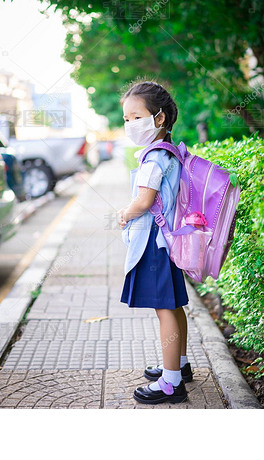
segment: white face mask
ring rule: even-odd
[[[155,116],[152,115],[148,117],[144,117],[133,121],[124,123],[125,131],[126,135],[138,146],[147,146],[156,138],[159,133],[163,128],[162,126],[158,128],[155,126],[154,118],[162,111],[161,107],[159,111]]]

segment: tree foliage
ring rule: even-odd
[[[76,67],[73,74],[85,88],[93,87],[96,91],[89,96],[97,113],[108,116],[111,128],[122,125],[122,111],[119,103],[120,95],[130,81],[142,77],[155,80],[165,85],[174,97],[179,109],[179,118],[175,126],[176,137],[190,143],[197,141],[196,123],[203,122],[208,124],[209,138],[223,139],[231,135],[237,138],[258,130],[260,136],[264,135],[261,117],[264,109],[263,92],[259,78],[263,76],[264,62],[264,3],[258,0],[254,1],[221,0],[217,2],[198,0],[191,2],[183,1],[175,2],[150,2],[143,0],[129,2],[113,1],[104,2],[94,1],[90,4],[82,0],[50,0],[50,4],[63,11],[63,20],[68,32],[63,56]],[[246,52],[248,48],[252,50],[257,61],[252,75],[248,75]],[[260,89],[253,94],[254,85]],[[155,13],[153,7],[159,5]]]

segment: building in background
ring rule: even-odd
[[[96,138],[98,133],[107,129],[108,123],[107,117],[96,114],[93,108],[89,107],[89,100],[85,101],[83,95],[87,95],[86,90],[73,83],[67,87],[68,91],[63,92],[45,93],[37,93],[35,90],[35,85],[28,80],[21,80],[12,73],[4,69],[0,69],[0,130],[6,138],[15,137],[19,140],[26,139],[34,139],[50,137],[77,137],[85,135],[92,139]]]
[[[15,129],[17,125],[21,111],[26,110],[33,110],[32,91],[32,84],[28,81],[23,81],[17,78],[13,73],[9,72],[4,69],[0,69],[0,114],[1,116],[0,129],[7,139],[11,136],[15,136]]]

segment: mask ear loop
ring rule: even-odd
[[[160,109],[154,117],[155,118],[162,110],[162,108],[160,108]]]
[[[160,108],[160,109],[154,117],[155,118],[162,110],[162,108]],[[160,128],[164,128],[164,126],[160,126]]]

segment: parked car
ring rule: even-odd
[[[6,170],[6,165],[3,159],[0,159],[0,243],[6,241],[16,233],[17,225],[17,219],[13,217],[15,209],[17,200],[14,191],[9,188],[7,183]]]
[[[108,160],[112,158],[113,145],[113,141],[96,141],[90,145],[88,150],[87,153],[87,160],[90,165],[94,168],[98,166],[100,162]]]
[[[4,160],[5,164],[6,178],[8,187],[12,189],[17,197],[18,201],[24,201],[26,198],[26,193],[24,185],[24,174],[21,168],[21,166],[16,157],[14,153],[15,153],[14,149],[8,146],[8,142],[6,138],[0,133],[0,158]]]
[[[108,160],[112,158],[113,142],[111,141],[98,141],[98,148],[100,161],[104,161]]]
[[[82,171],[86,169],[85,158],[87,146],[86,136],[75,138],[51,138],[28,140],[19,140],[11,137],[8,144],[15,149],[15,156],[22,166],[24,174],[24,183],[26,194],[33,198],[40,197],[49,191],[53,190],[58,180],[69,176],[78,171]]]

